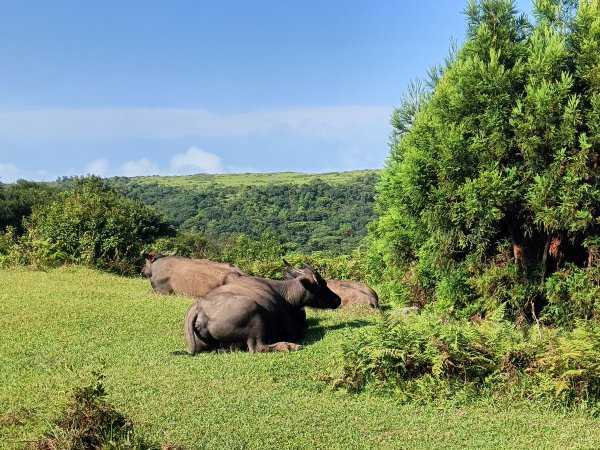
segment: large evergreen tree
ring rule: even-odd
[[[398,300],[425,303],[433,301],[440,307],[465,314],[488,310],[505,303],[514,315],[526,314],[534,319],[547,304],[546,317],[555,320],[596,314],[594,295],[600,293],[597,258],[600,239],[600,5],[597,0],[535,0],[533,25],[509,0],[471,0],[466,8],[467,36],[464,45],[431,74],[428,90],[412,88],[392,119],[393,128],[391,151],[380,185],[377,205],[381,219],[371,228],[374,271],[382,280],[387,293]],[[579,308],[572,308],[574,298],[587,298]],[[585,281],[579,284],[571,279],[574,273]]]

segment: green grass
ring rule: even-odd
[[[191,298],[153,295],[146,280],[122,278],[80,268],[65,268],[45,273],[20,269],[0,270],[0,424],[5,414],[25,408],[35,411],[20,425],[0,425],[0,448],[19,448],[48,428],[46,423],[59,415],[74,386],[84,384],[93,369],[104,369],[109,401],[134,421],[141,436],[152,442],[175,442],[190,448],[224,449],[287,448],[355,449],[372,448],[600,448],[600,421],[578,412],[561,413],[536,404],[484,404],[442,407],[400,404],[392,395],[372,392],[356,394],[333,390],[322,377],[331,371],[345,337],[372,322],[373,313],[361,310],[309,312],[310,326],[303,351],[287,354],[209,353],[194,357],[174,356],[170,352],[184,349],[182,320]]]
[[[219,185],[233,187],[251,185],[257,186],[288,183],[291,184],[304,184],[318,178],[323,180],[332,184],[343,183],[347,182],[358,176],[373,172],[378,172],[375,170],[360,170],[356,171],[337,172],[318,174],[311,174],[295,172],[261,173],[227,174],[214,175],[208,174],[200,174],[181,176],[156,176],[132,177],[141,184],[147,183],[173,187],[178,187],[192,189],[209,185],[215,183]]]

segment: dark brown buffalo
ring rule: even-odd
[[[190,259],[177,256],[165,256],[158,254],[150,253],[146,258],[146,262],[141,272],[143,276],[149,278],[153,289],[159,293],[173,293],[198,297],[206,294],[216,288],[246,275],[236,266],[226,263],[222,263],[201,259]]]
[[[327,286],[341,298],[341,307],[344,307],[352,305],[362,305],[374,308],[378,308],[378,297],[375,291],[365,284],[359,282],[348,280],[333,280],[327,279]]]
[[[352,305],[363,305],[378,309],[378,297],[375,291],[364,283],[348,280],[340,280],[326,279],[327,286],[341,298],[341,307]],[[286,267],[283,272],[284,278],[289,279],[293,279],[301,274],[298,270],[292,267],[288,262],[284,260]]]
[[[302,274],[291,280],[280,281],[256,277],[243,277],[215,289],[190,306],[186,314],[184,325],[187,346],[191,354],[218,348],[230,348],[247,349],[251,352],[290,351],[298,350],[303,347],[295,342],[303,336],[306,326],[306,319],[304,307],[329,308],[337,308],[341,302],[340,298],[328,288],[326,283],[314,269],[305,264]]]

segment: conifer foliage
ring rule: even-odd
[[[554,322],[597,316],[600,311],[598,266],[600,253],[600,6],[599,0],[534,0],[532,20],[518,12],[512,0],[471,0],[466,7],[467,37],[462,47],[452,52],[443,65],[432,71],[427,89],[414,85],[392,118],[391,152],[379,186],[377,206],[380,218],[371,229],[373,267],[383,281],[383,291],[399,302],[434,303],[440,308],[464,315],[494,309],[502,303],[513,316],[541,317]],[[585,303],[579,307],[564,307],[574,297]]]

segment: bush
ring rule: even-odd
[[[537,286],[529,281],[523,272],[514,261],[510,253],[511,249],[510,242],[505,240],[497,245],[496,254],[482,267],[472,271],[476,273],[471,277],[470,282],[473,287],[476,298],[472,306],[472,310],[484,313],[494,310],[504,305],[508,317],[512,319],[522,316],[524,306],[535,294]]]
[[[160,446],[148,443],[141,439],[136,435],[132,421],[119,412],[106,399],[107,395],[104,385],[104,376],[99,372],[93,372],[93,379],[90,384],[74,389],[71,400],[61,417],[55,421],[51,429],[46,436],[39,439],[29,447],[33,450],[56,450],[60,449],[79,450],[114,449],[127,450],[159,450]]]
[[[59,199],[48,204],[34,207],[32,214],[25,220],[26,233],[22,240],[24,250],[32,263],[39,266],[55,265],[70,262],[121,273],[134,273],[141,262],[140,252],[154,239],[172,233],[171,226],[153,210],[139,203],[126,199],[110,188],[98,177],[76,179],[69,191],[63,193]]]
[[[416,315],[412,314],[385,315],[375,328],[361,335],[359,342],[345,348],[347,376],[351,382],[365,383],[371,380],[390,381],[416,379],[428,374],[436,379],[457,379],[466,383],[481,382],[505,368],[505,358],[511,349],[525,342],[522,333],[518,332],[513,324],[497,318],[474,322],[464,319],[460,320],[450,319],[433,312]]]
[[[150,246],[152,250],[157,253],[175,255],[191,258],[202,259],[217,259],[220,252],[219,246],[216,242],[197,232],[184,231],[178,232],[175,236],[159,238],[154,242]]]
[[[594,322],[578,320],[575,328],[570,332],[550,340],[546,346],[546,353],[541,356],[532,364],[534,373],[538,379],[541,393],[568,404],[580,402],[595,403],[600,407],[600,326]]]
[[[570,264],[562,271],[556,272],[546,280],[545,289],[548,304],[543,311],[543,320],[571,329],[576,323],[576,318],[595,319],[600,318],[600,264],[596,263],[591,267],[582,269]]]
[[[516,10],[514,2],[507,0],[470,1],[466,9],[466,38],[462,48],[453,50],[442,66],[432,69],[427,87],[414,83],[392,118],[391,152],[379,183],[375,206],[380,217],[369,229],[372,259],[381,261],[371,266],[392,303],[440,302],[440,308],[459,317],[489,310],[506,303],[509,317],[529,317],[549,303],[546,320],[562,325],[593,314],[592,298],[596,289],[586,287],[591,275],[583,272],[600,254],[600,146],[600,4],[596,1],[541,0],[534,2],[534,23]],[[560,278],[566,270],[571,275]]]
[[[221,256],[222,260],[237,265],[249,275],[271,278],[280,278],[283,266],[283,262],[282,258],[285,253],[284,245],[275,235],[265,231],[259,239],[255,239],[245,235],[238,235],[223,246]]]
[[[172,254],[192,258],[202,258],[235,264],[249,275],[278,279],[282,277],[282,272],[285,267],[284,258],[294,267],[300,267],[304,263],[309,264],[318,270],[324,278],[348,279],[363,281],[365,271],[362,262],[362,254],[357,250],[351,255],[337,255],[327,252],[315,252],[309,255],[305,255],[297,252],[286,253],[287,246],[271,233],[265,232],[260,239],[254,239],[245,235],[238,235],[225,241],[216,241],[196,232],[179,232],[176,236],[158,239],[149,247],[156,252],[166,254]]]
[[[18,236],[24,232],[22,220],[31,213],[33,207],[36,205],[47,203],[58,197],[59,189],[50,183],[40,183],[23,180],[19,180],[13,184],[4,184],[0,183],[0,233],[7,227],[12,227]]]
[[[19,263],[19,251],[18,238],[15,229],[9,226],[4,233],[0,234],[0,268],[10,267]]]
[[[358,391],[370,385],[393,389],[402,399],[426,401],[434,399],[472,399],[476,397],[545,398],[557,404],[570,405],[575,404],[595,408],[600,407],[600,325],[592,321],[578,321],[576,327],[569,332],[545,328],[541,338],[529,330],[502,319],[504,312],[500,309],[488,319],[455,319],[427,310],[419,315],[392,314],[383,316],[376,326],[361,331],[343,347],[343,372],[335,378],[335,385]]]

